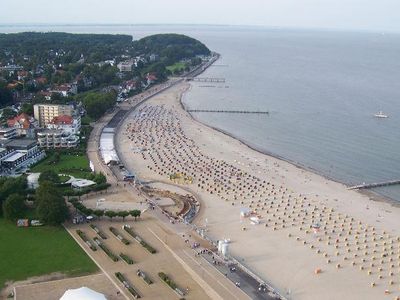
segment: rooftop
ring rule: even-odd
[[[8,141],[7,140],[4,144],[5,147],[10,148],[29,148],[34,146],[35,144],[36,146],[36,142],[34,139],[22,138],[20,139],[15,139]]]
[[[52,121],[51,120],[51,124],[60,125],[69,125],[73,123],[73,118],[70,116],[66,115],[62,115],[60,116],[54,117]]]
[[[26,153],[18,152],[16,152],[14,153],[3,161],[4,162],[14,162],[20,158],[26,155]]]

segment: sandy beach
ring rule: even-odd
[[[207,234],[215,240],[229,238],[231,242],[229,249],[231,254],[290,299],[397,299],[400,295],[400,209],[388,203],[373,201],[365,194],[348,190],[345,185],[327,179],[322,176],[300,168],[282,160],[257,152],[239,141],[194,120],[182,107],[180,102],[182,95],[188,88],[188,83],[181,83],[144,103],[125,120],[118,133],[116,141],[127,168],[144,181],[157,181],[166,184],[177,185],[192,193],[201,203],[202,210],[194,222],[199,226],[206,228]],[[252,224],[249,217],[240,217],[244,210],[260,220],[260,224]]]

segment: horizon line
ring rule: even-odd
[[[26,22],[4,23],[0,23],[0,27],[21,27],[28,26],[39,27],[52,26],[57,27],[68,26],[72,27],[85,26],[91,27],[98,26],[149,26],[188,26],[193,27],[197,26],[210,27],[238,27],[259,28],[281,30],[305,30],[314,31],[345,32],[374,33],[383,34],[387,33],[394,34],[399,34],[400,30],[392,29],[377,29],[355,28],[345,28],[323,27],[317,27],[297,26],[299,27],[289,26],[268,25],[262,24],[218,24],[196,23],[104,23],[98,22],[80,23],[58,22],[60,23],[32,22],[33,23]]]

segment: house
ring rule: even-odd
[[[120,72],[131,72],[133,69],[134,62],[131,60],[127,61],[120,62],[117,66],[117,68],[118,68]]]
[[[18,80],[22,80],[27,77],[29,73],[27,71],[23,70],[19,70],[18,72],[17,70],[17,76]]]
[[[149,57],[149,61],[152,63],[157,61],[159,60],[159,56],[156,54],[151,54]]]
[[[49,91],[52,93],[56,93],[60,94],[64,97],[66,97],[70,94],[77,94],[78,92],[78,88],[77,83],[74,83],[70,84],[66,84],[60,85],[53,87],[54,88]]]
[[[18,65],[9,65],[1,67],[0,66],[0,71],[6,71],[14,73],[15,71],[19,71],[23,70],[23,67]]]
[[[129,81],[125,81],[122,85],[123,91],[124,93],[128,93],[133,90],[136,90],[139,86],[140,83],[138,81],[134,80],[127,80]]]
[[[45,85],[47,83],[47,79],[44,77],[37,77],[39,78],[35,78],[34,81],[34,82],[36,86],[41,85]]]
[[[155,74],[156,73],[149,73],[146,75],[147,85],[148,85],[152,84],[156,82],[158,78],[157,77]]]
[[[81,119],[80,115],[68,116],[70,115],[59,115],[61,116],[54,117],[52,121],[46,126],[48,129],[52,129],[61,130],[64,132],[71,134],[79,134],[81,127]]]
[[[42,95],[45,99],[47,101],[51,101],[51,99],[52,93],[49,91],[41,91],[40,90],[39,95]]]
[[[35,136],[35,131],[38,127],[38,123],[34,118],[30,116],[25,113],[21,113],[21,114],[13,118],[7,120],[7,124],[9,128],[13,128],[17,131],[17,136],[25,136],[30,138],[34,138]]]

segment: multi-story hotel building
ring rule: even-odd
[[[55,117],[66,115],[68,116],[72,116],[74,112],[74,109],[72,105],[67,105],[45,104],[35,104],[34,107],[34,117],[37,121],[38,119],[39,125],[40,127],[44,127],[51,123]]]

